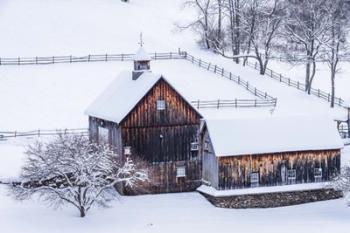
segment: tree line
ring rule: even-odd
[[[259,65],[261,75],[265,74],[269,61],[274,54],[281,54],[291,58],[289,62],[294,62],[293,56],[298,55],[304,58],[297,62],[305,63],[305,91],[310,95],[317,68],[317,57],[324,56],[330,70],[331,96],[331,107],[334,107],[335,91],[335,80],[341,54],[346,53],[350,10],[350,3],[346,0],[229,0],[189,0],[184,5],[196,9],[197,17],[187,25],[179,26],[184,29],[189,28],[194,29],[200,37],[200,45],[205,48],[244,65],[249,58],[255,59]]]

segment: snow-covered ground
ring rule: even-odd
[[[194,33],[188,30],[179,34],[174,24],[188,21],[195,13],[181,7],[185,0],[133,0],[127,4],[117,0],[0,0],[0,57],[70,55],[102,54],[107,53],[131,53],[136,51],[138,45],[139,33],[143,32],[145,47],[149,52],[163,52],[174,51],[181,48],[203,59],[219,65],[248,81],[252,85],[278,98],[278,105],[273,114],[281,116],[286,115],[327,115],[333,117],[345,116],[345,110],[338,108],[331,110],[326,102],[258,75],[256,71],[235,64],[231,61],[201,50],[196,46]],[[190,193],[125,197],[113,203],[112,208],[100,210],[93,209],[85,219],[80,219],[74,209],[66,208],[55,211],[39,202],[33,201],[17,202],[7,195],[7,190],[0,184],[0,232],[28,233],[53,232],[190,232],[223,232],[232,231],[255,232],[311,232],[348,232],[350,212],[343,199],[275,209],[253,210],[232,210],[215,208],[198,193]],[[0,66],[0,130],[20,130],[87,127],[87,118],[83,113],[85,109],[106,86],[123,70],[129,70],[132,66],[131,62],[65,64],[41,66]],[[0,179],[7,179],[17,176],[24,158],[24,148],[32,139],[18,139],[7,141],[0,141]],[[191,75],[200,69],[185,61],[154,61],[151,70],[165,75],[182,74]],[[339,96],[350,99],[348,69],[348,63],[342,63],[342,71],[337,82]],[[271,68],[289,77],[302,80],[304,69],[296,67],[289,69],[285,64],[271,63]],[[249,110],[226,109],[217,116],[235,115],[256,116],[260,114],[271,115],[271,109]],[[315,86],[327,90],[329,78],[323,65],[322,78],[315,80]],[[251,96],[239,87],[233,87],[237,98]],[[346,147],[343,152],[343,164],[349,161],[350,147]],[[208,73],[214,80],[221,78]]]
[[[93,208],[84,219],[80,218],[78,213],[75,209],[68,206],[55,210],[38,201],[32,200],[20,202],[13,200],[5,186],[0,184],[0,232],[9,233],[25,233],[86,232],[122,233],[127,232],[175,232],[216,232],[239,231],[251,233],[258,232],[268,233],[275,232],[283,232],[287,233],[316,231],[322,233],[334,232],[341,233],[347,233],[350,226],[350,209],[342,199],[271,209],[248,209],[244,210],[228,209],[223,209],[212,206],[203,196],[196,192],[172,194],[148,195],[129,197],[121,197],[120,200],[114,201],[109,209],[99,209]],[[29,141],[20,139],[0,143],[0,176],[7,177],[17,175],[24,159],[23,148]],[[343,151],[343,164],[350,160],[350,147],[346,147]]]

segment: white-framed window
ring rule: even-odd
[[[258,187],[259,185],[259,173],[257,172],[253,172],[255,173],[251,173],[250,176],[250,181],[251,187]]]
[[[98,129],[98,142],[101,143],[105,143],[105,144],[109,143],[109,132],[108,128],[106,128],[99,126]]]
[[[314,174],[315,182],[321,182],[322,180],[322,168],[314,168]]]
[[[129,146],[125,146],[124,149],[124,155],[131,155],[131,147]]]
[[[287,174],[288,184],[295,184],[296,182],[296,169],[291,169],[287,171]]]
[[[165,100],[157,100],[157,110],[165,110],[166,109],[166,105]]]
[[[197,142],[192,142],[191,145],[191,151],[198,151],[199,149],[199,143]]]
[[[186,177],[186,170],[185,166],[179,166],[181,167],[177,167],[176,174],[176,176],[177,178],[182,177]]]
[[[209,142],[205,141],[207,142],[204,142],[204,151],[209,151]]]

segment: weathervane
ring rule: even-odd
[[[142,33],[142,31],[140,34],[140,40],[139,44],[142,48],[144,43],[143,41]]]

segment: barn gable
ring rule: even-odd
[[[123,146],[129,146],[134,154],[150,162],[180,161],[189,160],[192,156],[196,157],[198,153],[192,153],[190,148],[192,143],[197,141],[197,136],[201,115],[162,77],[136,105],[120,123],[122,130]]]

